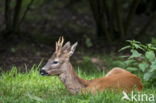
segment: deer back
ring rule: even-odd
[[[87,88],[86,89],[86,90],[92,92],[90,93],[95,93],[96,91],[100,92],[104,90],[112,90],[123,91],[123,90],[127,92],[129,92],[133,90],[135,88],[139,91],[141,91],[143,88],[142,82],[141,82],[140,78],[133,74],[129,72],[125,72],[121,73],[113,74],[114,75],[104,77],[97,79],[92,80],[92,82],[90,82]]]

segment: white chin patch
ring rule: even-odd
[[[41,75],[44,75],[43,71],[42,73],[41,71]]]
[[[42,68],[42,70],[45,70],[45,68]]]

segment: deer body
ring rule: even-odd
[[[135,75],[128,73],[121,73],[119,74],[115,74],[111,76],[105,77],[104,77],[97,79],[93,80],[93,82],[92,82],[88,85],[86,89],[89,91],[93,94],[97,91],[100,92],[104,90],[112,90],[123,91],[123,90],[127,92],[131,92],[134,88],[136,85],[136,89],[139,91],[141,91],[143,87],[142,86],[141,80]]]
[[[70,93],[75,94],[79,92],[85,93],[88,91],[92,93],[93,94],[96,92],[101,92],[105,90],[119,90],[129,92],[133,90],[135,86],[138,91],[141,91],[143,87],[140,78],[133,74],[121,68],[114,68],[109,72],[107,73],[105,77],[100,78],[91,80],[85,80],[79,77],[78,76],[74,71],[74,70],[69,60],[69,58],[73,53],[77,45],[77,43],[73,44],[75,45],[70,46],[70,42],[67,42],[62,48],[63,41],[63,37],[62,40],[60,38],[59,40],[56,44],[56,50],[52,57],[49,59],[47,64],[42,68],[41,73],[43,75],[58,75],[60,80],[64,83],[65,87],[67,88]]]

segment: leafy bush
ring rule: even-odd
[[[120,49],[119,51],[124,51],[122,50],[130,49],[131,55],[125,56],[122,57],[126,58],[124,57],[128,58],[123,62],[122,61],[124,68],[125,68],[130,71],[132,72],[143,73],[143,79],[153,85],[156,85],[155,81],[156,79],[156,59],[155,55],[156,47],[155,47],[151,44],[147,44],[145,45],[139,42],[139,41],[132,40],[128,40],[126,41],[130,44]]]

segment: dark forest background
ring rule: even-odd
[[[94,54],[98,54],[114,52],[117,53],[118,49],[125,45],[125,40],[137,40],[146,43],[150,42],[155,40],[156,32],[156,0],[92,0],[1,0],[0,5],[0,64],[1,68],[9,69],[14,65],[24,68],[26,65],[31,66],[36,63],[39,63],[42,59],[45,63],[49,57],[54,50],[56,41],[60,36],[64,36],[65,40],[73,42],[78,41],[79,43],[78,50],[73,58],[73,59],[77,60],[81,59],[79,55]]]

